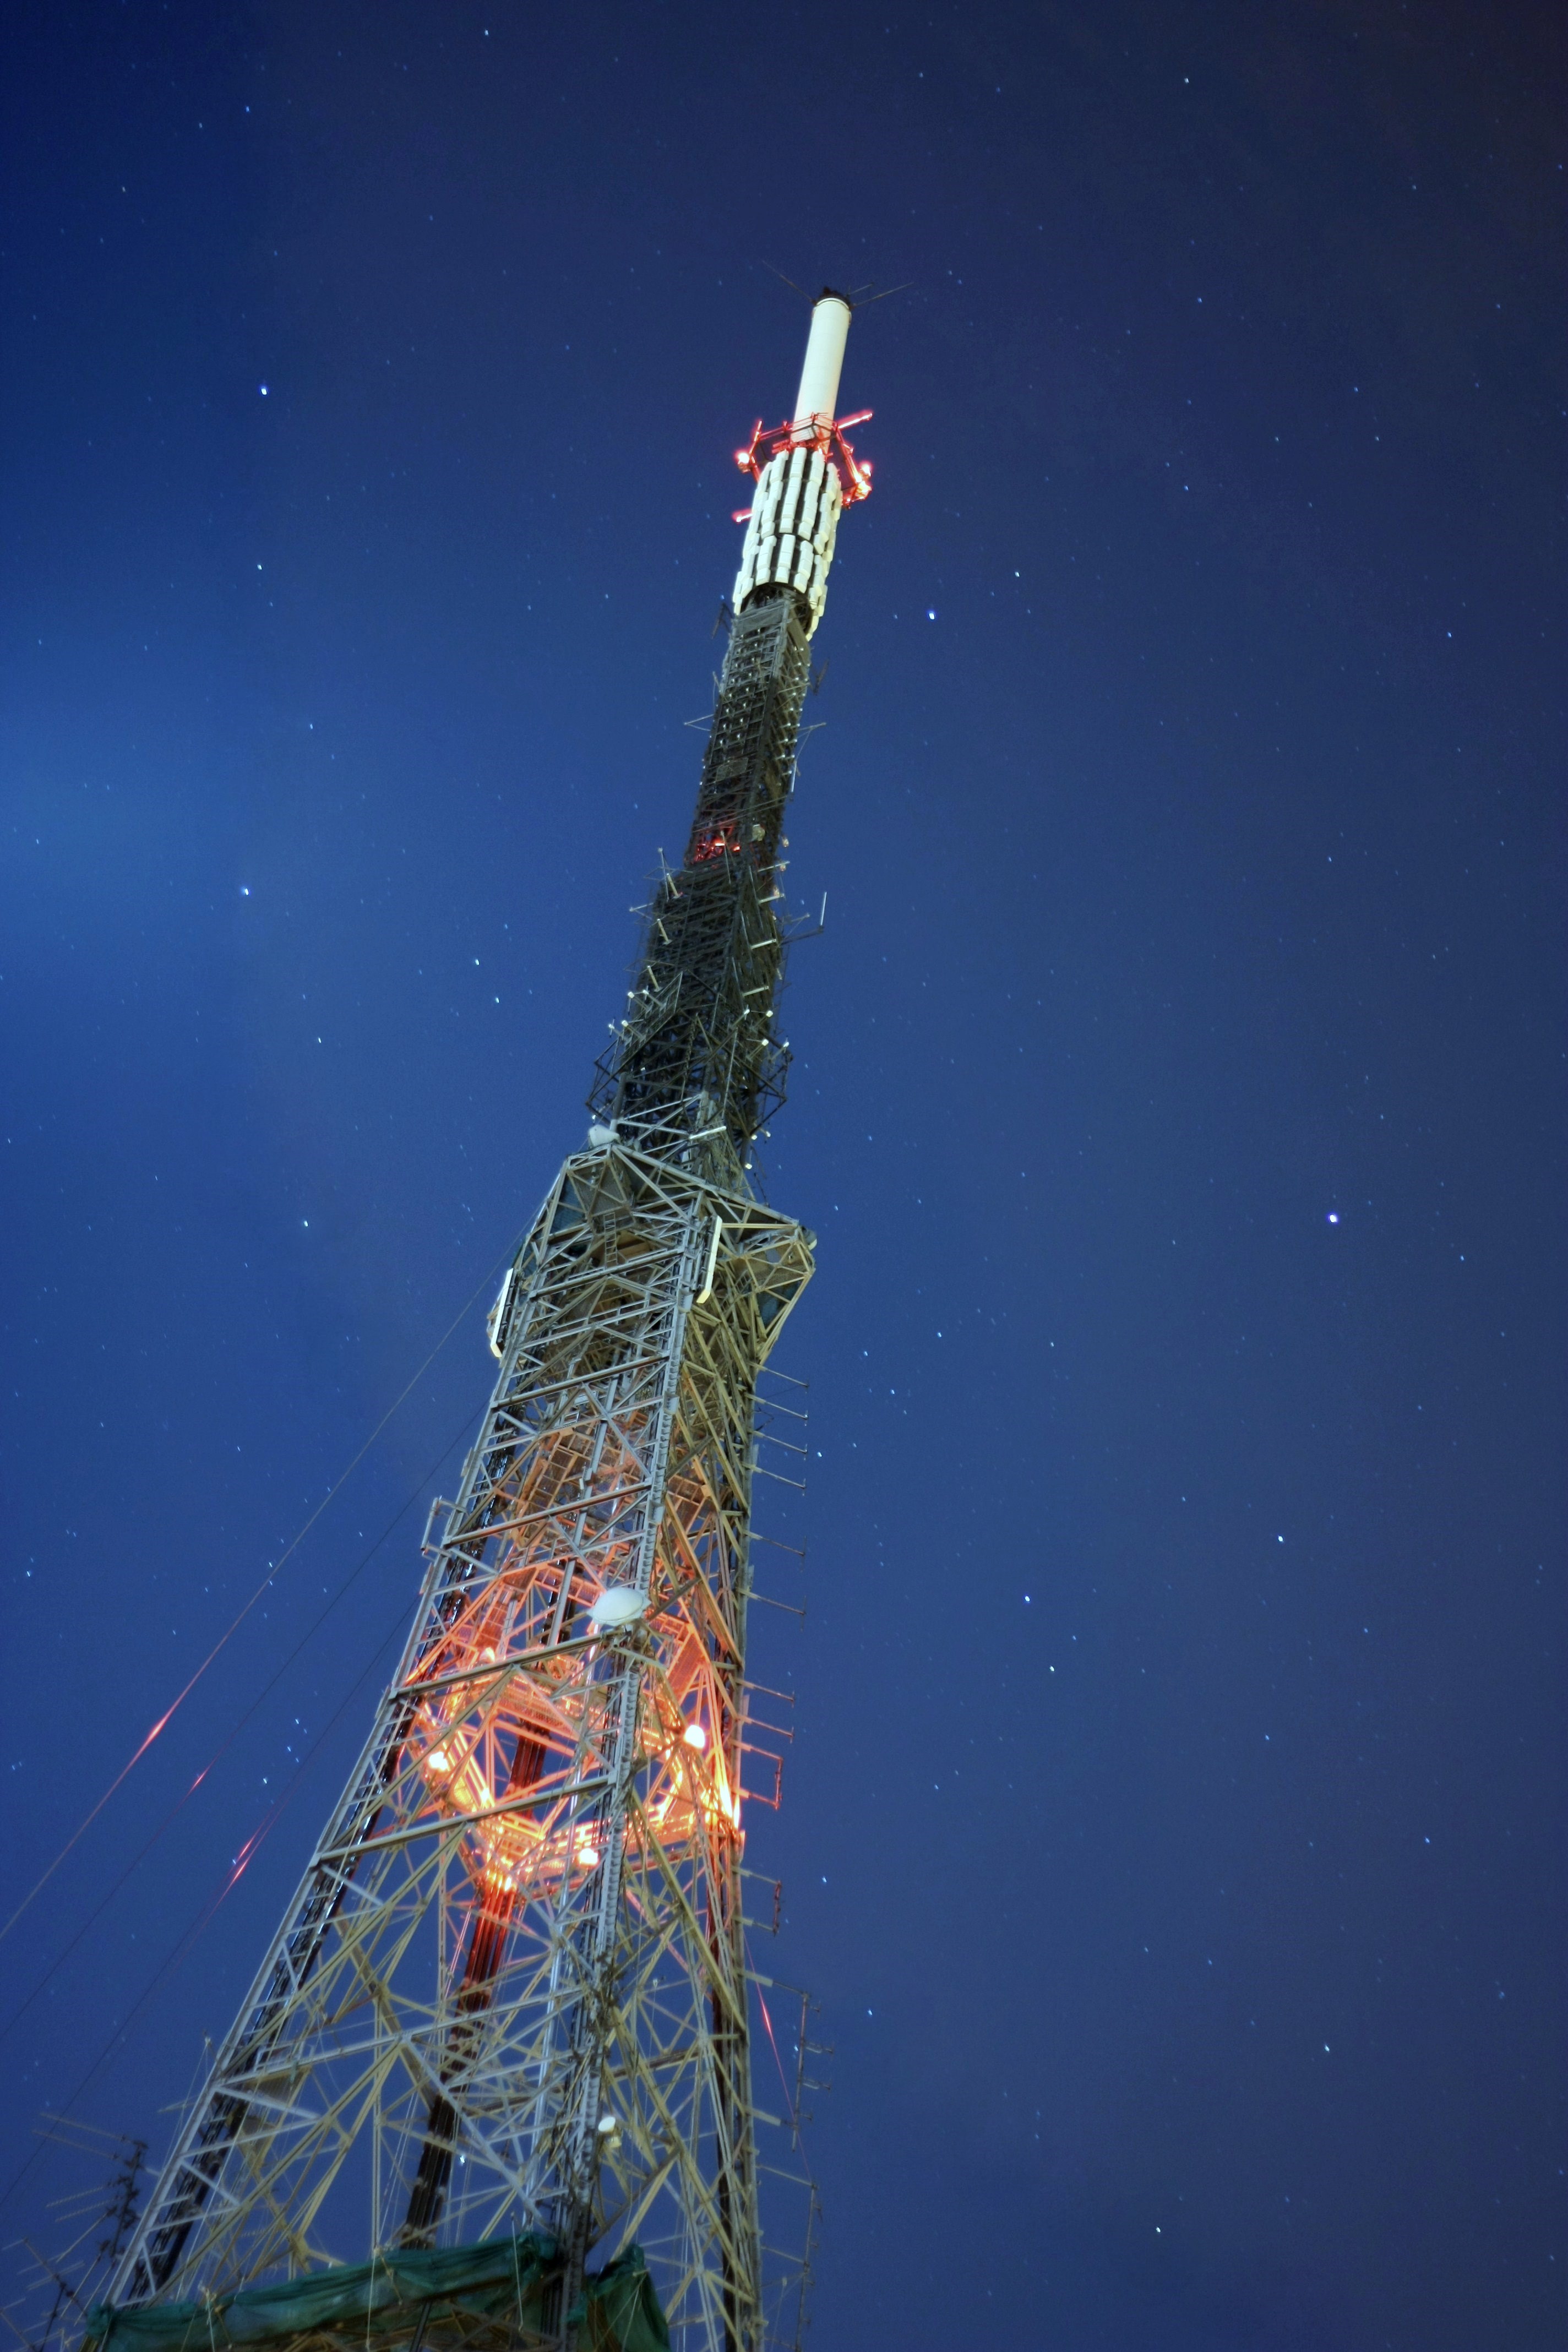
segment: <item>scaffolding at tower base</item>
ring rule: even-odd
[[[415,2338],[432,2352],[516,2352],[555,2340],[546,2330],[547,2313],[559,2299],[559,2250],[553,2239],[527,2234],[438,2252],[401,2252],[220,2297],[125,2306],[100,2304],[88,2311],[84,2346],[96,2352],[397,2352]],[[639,2248],[634,2246],[588,2280],[570,2317],[594,2352],[668,2352],[670,2337]]]
[[[488,1329],[500,1370],[454,1503],[433,1507],[416,1622],[355,1768],[238,2015],[184,2118],[87,2339],[100,2352],[188,2352],[261,2340],[302,2352],[377,2344],[385,2352],[754,2352],[800,2342],[816,2203],[800,2142],[799,2081],[782,2122],[752,2104],[752,1994],[742,1901],[744,1802],[776,1802],[782,1757],[746,1671],[753,1478],[767,1432],[757,1381],[812,1269],[812,1235],[761,1202],[748,1179],[754,1139],[782,1097],[789,1051],[774,1026],[788,938],[781,855],[810,658],[839,510],[868,488],[829,415],[848,305],[823,298],[795,422],[768,436],[685,858],[655,886],[629,1008],[597,1073],[588,1149],[567,1159],[493,1307]],[[801,2196],[800,2251],[784,2255],[764,2242],[762,2176]],[[345,2270],[333,2248],[370,2245],[371,2264]],[[778,2162],[759,2157],[758,2125],[779,2131]]]

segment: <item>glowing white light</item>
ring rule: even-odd
[[[1331,1225],[1337,1225],[1340,1221],[1338,1213],[1331,1212],[1327,1213],[1327,1222]]]
[[[699,1751],[704,1750],[707,1744],[707,1734],[704,1727],[700,1723],[693,1722],[688,1725],[683,1735],[685,1744]]]
[[[431,1752],[427,1759],[430,1769],[440,1773],[446,1773],[451,1769],[449,1758],[444,1748],[437,1748]]]

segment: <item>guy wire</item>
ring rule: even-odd
[[[408,1612],[401,1608],[385,1635],[334,1713],[300,1759],[289,1784],[263,1816],[261,1825],[240,1848],[216,1895],[210,1895],[151,1979],[124,2019],[118,2023],[95,2060],[56,2113],[62,2119],[70,2119],[74,2106],[123,2041],[131,2026],[195,1943],[301,1784],[302,1776],[397,1633]],[[41,2140],[0,2192],[0,2209],[5,2205],[31,2170],[47,2142]]]
[[[392,1418],[412,1392],[486,1287],[500,1265],[521,1247],[521,1234],[498,1255],[426,1358],[306,1521],[163,1714],[154,1723],[111,1782],[0,1928],[0,1941],[4,1940],[139,1762],[274,1581],[278,1574],[370,1451]]]
[[[341,1602],[457,1445],[474,1416],[470,1411],[420,1481],[413,1488],[384,1528],[245,1712],[236,1720],[205,1765],[168,1811],[69,1941],[56,1956],[27,1994],[0,2026],[2,2041],[29,2009],[191,1798],[209,1776],[241,1731],[306,1648],[327,1618]]]

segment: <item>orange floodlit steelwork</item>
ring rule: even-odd
[[[575,1827],[572,1799],[582,1751],[584,1702],[600,1643],[551,1643],[546,1635],[559,1601],[561,1580],[552,1561],[496,1577],[453,1622],[405,1685],[414,1705],[407,1754],[422,1774],[428,1809],[464,1830],[460,1851],[470,1877],[542,1895],[572,1867],[595,1868],[601,1853]],[[646,1621],[659,1653],[659,1666],[639,1728],[647,1781],[629,1843],[635,1852],[647,1832],[667,1854],[684,1854],[694,1840],[708,1840],[720,1821],[740,1830],[742,1802],[721,1748],[710,1750],[705,1721],[717,1717],[721,1702],[695,1629],[673,1612]],[[575,1607],[585,1619],[594,1593],[586,1586]],[[518,1757],[529,1768],[525,1790],[518,1786]]]

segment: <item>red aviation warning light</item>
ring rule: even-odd
[[[799,420],[767,428],[758,420],[749,446],[735,451],[737,467],[758,480],[767,463],[781,450],[805,446],[816,447],[838,475],[843,506],[854,505],[869,496],[872,487],[872,463],[856,458],[853,446],[845,436],[845,428],[868,421],[875,412],[868,409],[837,420],[815,415],[806,420],[805,430]],[[749,521],[752,509],[737,510],[732,520]]]
[[[772,458],[786,449],[816,448],[837,475],[842,506],[857,503],[870,494],[872,467],[868,462],[858,462],[845,429],[868,420],[874,412],[868,409],[836,419],[836,404],[852,305],[847,298],[826,289],[814,306],[811,329],[793,415],[786,423],[766,429],[759,419],[749,445],[734,453],[738,467],[757,481]],[[750,520],[750,509],[736,515],[736,520]]]
[[[735,518],[748,526],[731,604],[740,615],[751,601],[786,591],[804,600],[803,622],[809,637],[821,619],[838,521],[844,508],[869,495],[871,467],[857,460],[843,426],[864,421],[869,410],[839,420],[836,415],[840,373],[852,306],[849,298],[826,289],[814,306],[810,334],[793,415],[778,427],[755,427],[750,446],[735,453],[737,465],[757,484],[752,507]]]

